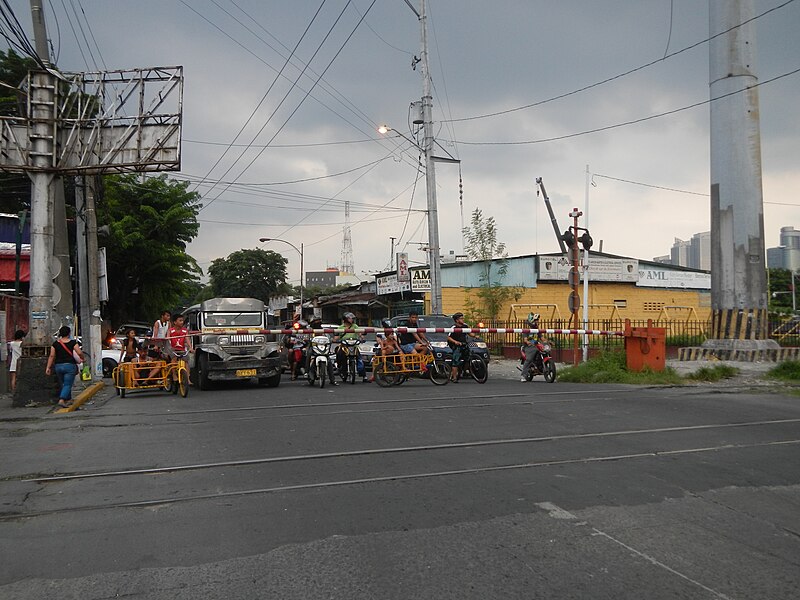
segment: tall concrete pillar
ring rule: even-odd
[[[736,349],[762,349],[778,345],[768,341],[767,320],[768,296],[765,255],[758,90],[755,72],[755,32],[753,23],[738,26],[754,16],[754,0],[709,0],[711,37],[725,30],[732,30],[710,42],[710,74],[711,234],[712,340],[703,345]]]

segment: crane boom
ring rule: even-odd
[[[567,249],[565,243],[562,238],[561,233],[548,196],[543,182],[541,177],[536,177],[536,183],[541,191],[551,222],[562,254],[567,254]]]

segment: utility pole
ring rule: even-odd
[[[432,113],[431,79],[429,65],[425,0],[420,0],[419,18],[421,29],[421,55],[420,60],[423,83],[422,109],[423,127],[423,150],[425,155],[426,171],[427,215],[429,239],[428,243],[431,286],[431,314],[442,314],[442,297],[440,251],[434,158],[433,152],[434,144]]]
[[[83,347],[92,360],[91,370],[94,377],[102,378],[102,345],[98,274],[98,250],[94,187],[94,176],[79,176],[75,178],[76,185],[77,233],[77,252],[80,302],[80,319]]]
[[[584,244],[583,267],[583,326],[584,330],[588,330],[589,308],[589,278],[590,274],[589,261],[589,248]],[[584,220],[584,226],[588,232],[589,224],[589,196],[591,177],[588,163],[585,172],[585,195]],[[589,347],[589,338],[588,334],[584,334],[583,339],[583,362],[588,361]]]
[[[53,197],[51,187],[54,181],[53,168],[53,157],[56,139],[55,98],[56,78],[48,71],[39,71],[33,74],[31,88],[29,92],[29,116],[32,132],[32,149],[31,156],[34,170],[29,174],[32,182],[31,205],[31,235],[30,280],[30,317],[28,343],[30,357],[43,357],[50,345],[54,322],[52,315],[53,305],[53,288],[51,261],[54,251],[53,214]],[[48,63],[47,40],[41,0],[30,0],[36,48],[43,62]]]
[[[710,112],[711,278],[712,332],[704,347],[726,351],[777,348],[777,343],[768,339],[767,320],[768,298],[765,260],[759,110],[757,79],[755,72],[755,23],[749,22],[754,16],[754,0],[709,0],[710,58]]]

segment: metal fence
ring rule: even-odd
[[[666,346],[678,347],[699,346],[707,339],[711,328],[711,321],[687,320],[653,321],[653,326],[666,328]],[[769,322],[768,327],[770,338],[775,340],[782,346],[800,346],[800,320],[776,319]],[[490,333],[483,336],[493,354],[502,354],[504,347],[520,346],[522,336]],[[618,336],[590,335],[588,341],[590,349],[602,350],[623,349],[624,339]],[[586,330],[623,331],[625,323],[623,319],[589,319]],[[483,320],[483,325],[488,328],[523,328],[528,326],[525,320]],[[539,323],[540,329],[566,329],[575,328],[568,319],[558,319],[548,320],[540,319]],[[566,334],[553,334],[547,336],[555,348],[570,348],[573,343],[573,336]],[[647,327],[648,321],[644,320],[631,320],[631,327]],[[583,320],[576,327],[583,328]]]

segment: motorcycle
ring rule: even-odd
[[[325,387],[326,378],[329,376],[329,366],[331,345],[330,340],[327,336],[321,335],[312,338],[310,343],[307,370],[307,379],[310,385],[314,385],[318,379],[320,389]]]
[[[555,381],[556,377],[556,369],[555,362],[551,356],[551,345],[545,341],[539,341],[535,342],[536,352],[533,362],[527,372],[522,374],[527,381],[531,381],[535,375],[543,375],[546,382],[551,383]],[[520,346],[520,365],[517,367],[521,372],[526,360],[525,346]]]
[[[356,338],[342,340],[340,344],[340,350],[343,355],[343,360],[342,364],[343,368],[340,374],[344,382],[349,382],[354,385],[356,379],[356,375],[359,370],[363,373],[364,368],[362,362],[361,369],[358,368],[359,361],[361,361],[359,348],[360,340]]]

